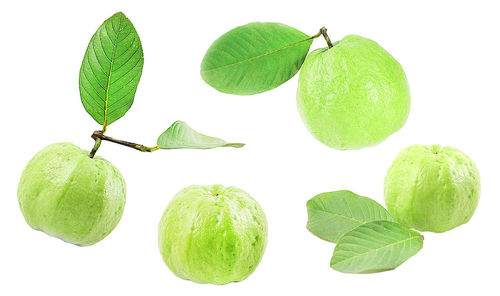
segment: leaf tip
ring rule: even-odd
[[[243,147],[247,144],[241,143],[229,143],[223,146],[226,147],[241,148]]]

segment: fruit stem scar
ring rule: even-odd
[[[143,145],[130,142],[117,139],[104,135],[104,131],[102,130],[96,130],[90,137],[96,141],[96,143],[89,156],[89,157],[93,158],[96,152],[99,147],[102,140],[109,141],[115,143],[144,152],[152,152],[159,149],[159,147],[158,146],[152,147],[148,147]]]
[[[333,46],[333,45],[327,33],[327,31],[326,27],[323,26],[319,31],[318,33],[310,37],[310,39],[314,39],[322,35],[326,41],[329,48],[332,48]]]

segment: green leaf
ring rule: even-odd
[[[101,25],[91,39],[87,49],[80,69],[79,84],[81,100],[86,110],[105,130],[107,126],[123,116],[131,107],[142,72],[144,59],[141,41],[133,25],[123,13],[119,12],[108,19]]]
[[[386,221],[375,221],[364,224],[345,234],[338,242],[335,248],[330,264],[332,268],[338,271],[346,273],[372,273],[385,271],[394,269],[418,252],[423,246],[423,236],[417,232],[406,228],[394,222]]]
[[[229,143],[219,138],[207,136],[197,132],[190,127],[183,121],[176,121],[163,133],[160,136],[157,141],[158,148],[163,149],[210,149],[220,147],[228,147],[241,148],[246,144],[238,143]]]
[[[261,23],[255,22],[235,28],[218,38],[207,51],[201,64],[201,75],[205,82],[221,92],[240,95],[252,95],[270,90],[282,84],[294,76],[302,65],[312,43],[312,39],[301,31],[286,25],[278,23]]]
[[[365,223],[380,220],[394,221],[388,212],[380,204],[369,198],[358,195],[350,191],[344,190],[324,193],[315,196],[307,202],[308,218],[307,229],[317,236],[327,241],[336,242],[347,232]]]

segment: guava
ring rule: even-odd
[[[399,153],[386,175],[384,190],[386,206],[392,217],[405,226],[421,231],[444,232],[463,224],[470,220],[477,206],[480,195],[480,177],[477,167],[469,157],[461,151],[453,147],[436,145],[412,145]]]
[[[374,41],[355,35],[350,35],[334,43],[332,48],[319,48],[309,54],[303,65],[300,73],[297,94],[297,104],[298,110],[306,126],[313,136],[327,146],[341,150],[356,149],[376,145],[401,128],[408,118],[410,107],[410,95],[408,83],[402,67],[390,54]]]
[[[200,283],[225,284],[244,280],[255,270],[263,255],[267,241],[267,223],[265,215],[261,207],[249,194],[242,190],[234,187],[225,187],[220,184],[210,186],[189,186],[177,193],[166,209],[159,224],[159,248],[164,261],[171,271],[178,277]]]
[[[59,238],[67,242],[82,246],[92,245],[102,240],[113,230],[121,219],[126,199],[126,191],[125,182],[118,169],[105,159],[98,157],[90,158],[88,152],[70,143],[55,143],[46,147],[35,155],[28,163],[22,174],[18,189],[18,199],[21,210],[27,223],[33,228]]]

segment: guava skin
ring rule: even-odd
[[[425,146],[421,145],[412,145],[399,153],[386,175],[384,189],[386,206],[393,218],[405,226],[422,231],[428,231],[440,233],[447,231],[468,222],[472,216],[478,204],[480,195],[480,176],[477,168],[472,160],[460,150],[452,147],[436,145]]]
[[[332,48],[320,48],[310,53],[303,64],[299,78],[297,94],[297,108],[306,126],[313,136],[325,145],[339,150],[358,149],[376,145],[401,128],[408,118],[410,107],[410,93],[408,83],[402,67],[392,56],[374,41],[355,35],[350,35],[334,43]]]
[[[257,202],[246,192],[234,187],[225,187],[221,185],[211,186],[189,186],[178,192],[166,209],[159,224],[159,249],[165,263],[175,275],[181,278],[200,283],[225,284],[244,280],[255,270],[263,255],[267,241],[267,222],[264,212]]]
[[[28,163],[22,174],[18,189],[18,199],[20,207],[26,221],[32,228],[39,230],[73,244],[81,246],[87,246],[97,243],[107,236],[116,226],[121,219],[126,199],[126,191],[125,182],[119,171],[110,163],[101,157],[90,158],[88,152],[70,143],[55,143],[46,147],[35,155]]]

